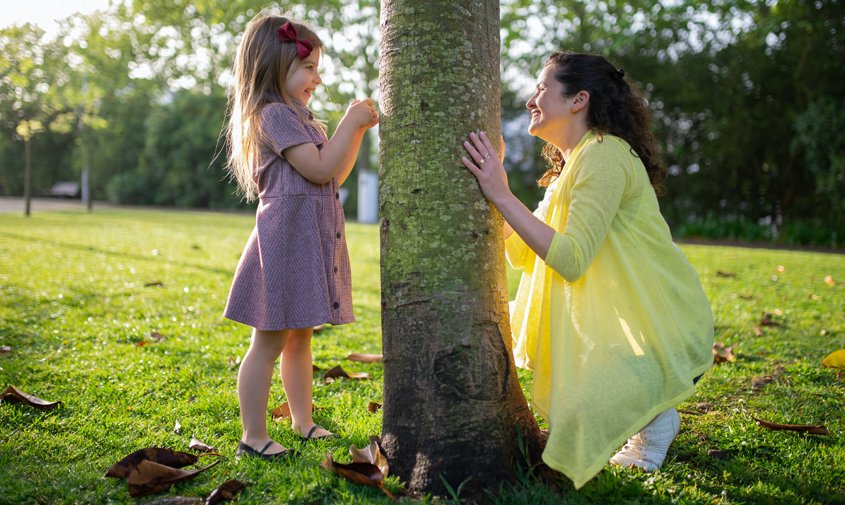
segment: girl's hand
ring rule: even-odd
[[[474,132],[469,135],[469,140],[464,142],[464,146],[471,158],[464,157],[460,158],[464,165],[477,179],[483,193],[487,199],[494,203],[500,198],[506,196],[510,193],[507,179],[507,175],[500,158],[496,156],[496,153],[484,132],[478,134]],[[504,140],[502,139],[500,144],[504,147]]]
[[[351,102],[345,114],[345,118],[352,122],[357,128],[361,128],[368,129],[376,125],[379,121],[377,112],[374,106],[374,101],[370,98],[361,100],[357,99]]]

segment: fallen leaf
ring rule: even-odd
[[[382,404],[375,402],[369,402],[368,406],[368,410],[370,413],[374,413],[378,411],[378,410],[382,408]]]
[[[764,333],[760,326],[755,326],[754,328],[754,332],[755,336],[760,337],[764,336]]]
[[[0,353],[8,353],[12,352],[12,347],[10,346],[2,345],[4,346],[0,346]]]
[[[695,404],[696,409],[697,409],[702,412],[708,412],[713,409],[714,405],[713,403],[707,402],[700,402]]]
[[[312,372],[317,372],[322,370],[322,368],[318,366],[317,365],[312,363]]]
[[[246,487],[246,484],[235,479],[230,479],[219,486],[209,495],[205,501],[205,505],[217,505],[225,501],[233,499],[240,491]]]
[[[140,347],[142,347],[146,345],[148,341],[142,340],[135,343],[135,346]]]
[[[325,383],[329,383],[333,382],[335,378],[362,379],[369,379],[369,374],[364,372],[347,372],[339,365],[329,370],[325,373],[323,377]]]
[[[764,312],[761,317],[760,324],[762,326],[779,326],[782,324],[774,319],[775,314],[767,312]]]
[[[733,362],[737,359],[733,353],[734,346],[726,347],[723,342],[718,341],[714,342],[712,350],[714,358],[714,363],[725,362]]]
[[[163,282],[159,281],[153,281],[144,284],[144,287],[162,287],[164,286]]]
[[[15,402],[20,402],[40,410],[49,410],[55,408],[63,402],[60,401],[50,402],[24,392],[11,385],[9,385],[0,395],[0,400]]]
[[[372,354],[354,353],[347,356],[346,359],[352,361],[366,363],[383,362],[383,354]]]
[[[765,376],[760,376],[752,378],[752,389],[760,389],[767,384],[774,380],[772,376],[769,375]]]
[[[183,470],[164,465],[148,460],[144,460],[131,470],[126,478],[130,495],[134,497],[144,496],[167,490],[174,484],[180,481],[191,478],[208,469],[218,464],[220,460],[202,468],[191,470]]]
[[[777,272],[782,273],[785,271],[785,267],[782,265],[777,265],[776,270]]]
[[[717,270],[716,275],[717,277],[730,278],[735,277],[736,274],[732,272]]]
[[[344,464],[333,461],[331,453],[327,453],[325,460],[321,464],[322,467],[350,481],[378,488],[393,500],[397,499],[384,487],[384,476],[376,465],[369,463],[354,463]]]
[[[810,300],[817,301],[821,300],[821,297],[815,294],[811,293],[808,297]]]
[[[139,465],[143,461],[150,461],[174,468],[180,468],[195,463],[198,459],[198,455],[175,451],[165,448],[152,447],[138,450],[126,456],[107,470],[105,476],[124,479],[128,476],[132,469]]]
[[[709,450],[708,451],[708,456],[714,459],[724,459],[728,457],[729,455],[729,451],[717,449],[711,449]]]
[[[825,284],[832,287],[836,285],[836,283],[831,275],[827,275],[824,279]]]
[[[173,430],[173,432],[178,435],[181,429],[181,426],[178,420],[174,422],[176,423],[175,424]]]
[[[757,418],[753,418],[757,423],[759,425],[771,430],[786,430],[804,433],[822,435],[829,435],[828,429],[823,425],[808,425],[786,424],[781,424],[765,421]]]
[[[291,419],[291,415],[289,403],[285,402],[278,407],[274,408],[271,412],[271,417],[274,421],[279,422],[285,419]],[[312,404],[312,412],[316,412],[316,405]]]
[[[160,342],[165,339],[164,335],[156,331],[154,332],[152,332],[150,336],[158,342]]]
[[[354,463],[370,463],[376,466],[381,471],[382,475],[386,477],[389,473],[389,465],[387,459],[380,450],[379,441],[379,437],[375,436],[369,436],[370,442],[366,447],[359,449],[354,445],[350,445],[349,452]]]
[[[215,453],[218,451],[215,447],[208,445],[192,436],[191,440],[189,444],[189,448],[195,450],[202,452],[208,452]]]
[[[845,349],[841,349],[836,351],[832,352],[825,357],[822,362],[823,366],[830,368],[841,369],[845,369]]]
[[[751,294],[741,294],[740,293],[739,298],[746,300],[751,300],[755,298],[755,296]]]

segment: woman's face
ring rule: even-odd
[[[295,61],[288,73],[285,85],[285,89],[287,96],[298,101],[304,105],[306,105],[312,96],[317,86],[322,83],[319,73],[319,62],[321,54],[320,49],[314,49],[309,56],[302,60]]]
[[[551,142],[551,136],[564,134],[571,121],[572,114],[570,109],[569,98],[564,97],[564,85],[554,78],[554,64],[549,64],[544,67],[540,74],[535,92],[526,104],[531,114],[528,133]]]

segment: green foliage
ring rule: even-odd
[[[315,373],[316,420],[341,435],[336,441],[303,443],[285,423],[270,423],[270,435],[301,454],[287,463],[274,464],[233,457],[240,434],[236,388],[237,363],[248,347],[249,330],[220,316],[238,257],[254,223],[252,213],[209,213],[103,209],[96,212],[38,213],[29,218],[4,214],[0,219],[0,344],[13,349],[0,355],[0,385],[13,384],[44,399],[64,401],[61,408],[45,413],[17,405],[0,402],[0,503],[134,503],[123,482],[101,478],[106,468],[128,453],[151,445],[186,450],[192,435],[219,448],[224,461],[197,478],[178,485],[164,496],[204,496],[226,479],[235,478],[251,483],[239,496],[238,503],[349,504],[390,502],[377,490],[345,481],[318,468],[328,450],[341,460],[350,444],[362,447],[380,430],[381,413],[368,414],[367,403],[382,399],[382,365],[345,362],[343,358],[351,352],[381,352],[378,227],[352,224],[347,228],[352,264],[356,324],[328,328],[313,338],[314,361],[325,370],[338,363],[348,370],[369,372],[373,380],[323,383]],[[557,492],[536,480],[536,472],[525,470],[516,482],[506,485],[492,502],[500,504],[717,503],[728,505],[756,503],[793,504],[845,503],[845,418],[841,406],[845,383],[833,370],[819,366],[826,353],[845,347],[845,255],[687,245],[682,247],[699,273],[715,315],[717,339],[736,347],[737,362],[718,364],[700,380],[696,395],[680,405],[683,426],[662,471],[652,474],[609,467],[577,492],[564,479]],[[765,430],[754,423],[752,416],[775,422],[825,424],[832,434],[823,437]],[[763,313],[780,309],[782,326],[764,326],[760,337],[753,332]],[[758,389],[751,388],[752,378],[773,374],[781,366],[780,378]],[[286,400],[276,377],[271,388],[270,408]],[[523,387],[530,395],[531,373],[519,371]],[[508,277],[512,293],[519,276],[511,270]],[[449,501],[423,497],[422,504],[443,504]],[[708,455],[710,449],[725,451],[723,459]],[[165,336],[160,343],[149,336],[154,330]],[[400,483],[388,478],[388,487],[395,492]],[[832,287],[823,281],[828,274],[836,281]],[[182,431],[172,432],[177,420]]]

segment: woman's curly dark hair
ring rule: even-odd
[[[663,182],[666,176],[666,170],[653,134],[651,130],[651,115],[646,102],[637,88],[625,80],[623,71],[618,69],[603,56],[568,52],[556,52],[549,57],[545,65],[554,65],[553,77],[563,85],[564,96],[570,96],[582,90],[590,94],[587,122],[587,126],[598,135],[609,134],[622,138],[631,146],[633,153],[641,159],[647,171],[651,185],[659,196],[664,193]],[[541,187],[548,186],[562,171],[565,164],[562,154],[554,145],[547,143],[542,152],[550,167],[537,182]]]

